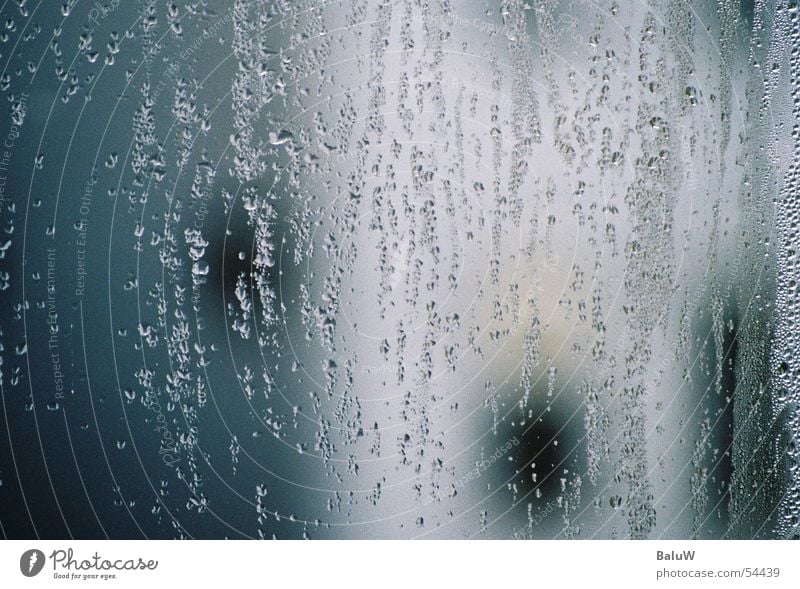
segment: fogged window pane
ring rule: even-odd
[[[142,2],[2,6],[2,225],[2,399],[8,434],[0,446],[2,532],[9,537],[368,538],[778,538],[797,537],[796,199],[798,164],[798,10],[795,2],[651,2],[553,0],[453,3],[442,0]]]

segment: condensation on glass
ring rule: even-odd
[[[18,506],[33,493],[42,497],[17,523],[21,536],[49,528],[85,536],[343,538],[798,538],[798,388],[797,333],[800,16],[795,1],[726,2],[545,0],[455,3],[446,0],[142,2],[97,8],[67,2],[37,16],[23,1],[4,9],[2,87],[7,101],[2,253],[15,267],[0,274],[6,293],[2,338],[4,411],[12,417],[0,486]],[[15,467],[26,454],[39,466],[28,474]]]

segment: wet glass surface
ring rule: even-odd
[[[800,16],[796,2],[513,0],[498,2],[338,1],[16,2],[3,4],[0,40],[2,233],[0,237],[1,343],[0,532],[8,538],[787,538],[798,537],[798,364],[795,353],[800,92]]]

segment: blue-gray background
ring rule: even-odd
[[[2,5],[0,146],[2,184],[1,286],[0,533],[7,538],[386,538],[390,537],[593,538],[768,538],[797,536],[797,373],[793,352],[796,164],[797,10],[786,3],[519,1],[495,2],[86,2],[7,2]]]

